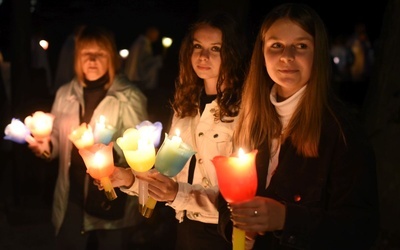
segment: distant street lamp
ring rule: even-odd
[[[171,38],[167,37],[163,37],[162,39],[162,43],[163,47],[167,49],[168,48],[170,47],[173,41]]]
[[[41,40],[40,39],[39,44],[44,50],[47,50],[49,45],[49,43],[45,40]]]
[[[167,50],[172,44],[173,40],[169,37],[163,37],[162,40],[162,44],[164,48],[163,51],[163,57],[165,58]]]
[[[129,50],[125,49],[123,49],[119,51],[119,55],[124,59],[128,57],[129,53]]]

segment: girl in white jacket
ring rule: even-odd
[[[176,82],[176,89],[172,106],[174,113],[169,134],[175,135],[175,129],[179,129],[182,140],[193,148],[196,153],[186,164],[184,168],[173,178],[166,177],[156,171],[152,171],[144,177],[148,184],[149,195],[158,201],[164,202],[176,210],[176,218],[179,222],[177,228],[176,249],[232,249],[231,243],[223,239],[217,232],[218,214],[216,203],[219,191],[216,173],[211,160],[216,155],[229,156],[232,152],[232,136],[239,110],[241,91],[247,60],[247,46],[237,23],[232,17],[225,13],[211,13],[200,19],[192,25],[182,43],[179,56],[180,68],[179,75]],[[114,171],[114,186],[121,186],[121,190],[136,195],[138,190],[134,175],[128,171]]]

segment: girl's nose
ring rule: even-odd
[[[295,57],[295,48],[294,48],[291,46],[287,47],[285,47],[283,51],[280,59],[287,62],[288,61],[293,61]]]
[[[209,58],[209,54],[210,54],[208,50],[205,49],[201,51],[200,56],[201,59],[208,59]]]

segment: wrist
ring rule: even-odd
[[[128,189],[132,187],[135,181],[135,177],[130,168],[127,168],[123,171],[128,171],[128,173],[126,175],[127,177],[124,184],[124,187]]]
[[[175,185],[174,191],[175,191],[173,196],[172,199],[171,199],[167,202],[171,203],[175,200],[179,190],[179,186],[178,182],[175,182],[174,186]]]

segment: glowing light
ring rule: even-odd
[[[173,40],[171,38],[167,37],[163,37],[162,40],[162,44],[164,48],[169,48],[172,44]]]
[[[127,58],[129,54],[129,50],[125,49],[123,49],[119,51],[119,55],[123,58]]]
[[[335,57],[334,56],[333,61],[335,64],[339,64],[340,62],[340,61],[339,57]]]
[[[49,43],[45,40],[41,40],[40,39],[39,44],[44,50],[47,50],[49,46]]]

